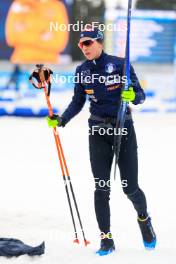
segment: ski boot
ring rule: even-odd
[[[156,240],[156,235],[153,229],[151,222],[151,218],[147,215],[142,215],[138,217],[138,222],[141,232],[143,240],[144,245],[147,250],[151,250],[155,248],[157,239]]]
[[[99,256],[103,256],[107,255],[111,253],[115,250],[115,246],[114,242],[112,238],[112,234],[109,232],[106,234],[102,232],[101,234],[101,238],[100,249],[95,253],[99,255]]]

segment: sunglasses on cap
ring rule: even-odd
[[[91,40],[86,40],[82,42],[79,42],[78,45],[81,50],[83,47],[84,46],[88,47],[92,45],[96,39],[89,39]]]

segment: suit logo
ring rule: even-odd
[[[110,73],[114,72],[116,69],[116,65],[112,63],[109,63],[105,65],[105,72]]]

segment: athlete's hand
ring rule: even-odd
[[[129,102],[127,103],[134,101],[136,95],[134,91],[133,87],[129,87],[129,90],[123,90],[121,95],[123,103],[124,102]]]
[[[60,126],[64,126],[63,122],[61,121],[63,121],[61,116],[55,114],[54,113],[52,117],[49,116],[46,118],[48,123],[48,126],[54,128],[57,126],[62,127]]]

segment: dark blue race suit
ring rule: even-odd
[[[90,133],[89,138],[89,146],[91,166],[95,181],[95,211],[100,231],[106,233],[110,231],[110,209],[109,205],[110,189],[110,175],[113,157],[114,134],[110,135],[106,133],[104,135],[100,134],[99,128],[114,128],[118,110],[121,100],[121,93],[122,85],[125,80],[125,76],[123,76],[124,68],[124,59],[114,56],[109,55],[103,52],[99,58],[95,60],[87,60],[76,69],[77,82],[74,89],[74,94],[71,102],[65,111],[62,115],[63,121],[65,124],[70,121],[70,119],[80,112],[86,101],[86,96],[88,96],[90,101],[90,111],[91,115],[89,119],[89,126],[91,130],[96,126],[97,131]],[[147,214],[147,207],[145,195],[138,185],[138,164],[137,145],[135,132],[131,115],[131,111],[129,107],[127,107],[125,126],[127,134],[122,136],[122,140],[121,145],[118,163],[123,190],[126,195],[132,202],[138,214],[138,215]],[[135,92],[135,99],[132,103],[136,105],[144,102],[145,98],[145,94],[131,65],[130,72],[131,85]]]

